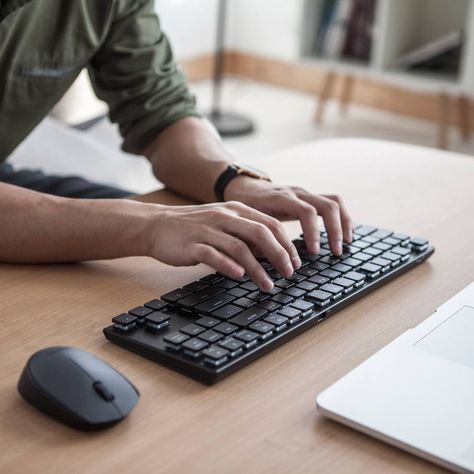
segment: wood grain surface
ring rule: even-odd
[[[474,160],[460,155],[411,146],[373,141],[345,139],[310,143],[259,159],[259,164],[278,181],[299,184],[315,192],[334,192],[344,196],[355,220],[429,238],[437,253],[428,261],[210,388],[109,343],[102,335],[102,328],[108,325],[111,317],[207,273],[208,267],[172,268],[143,257],[69,265],[0,265],[1,324],[0,431],[0,473],[265,473],[269,472],[360,473],[443,472],[431,464],[322,417],[315,409],[315,395],[396,337],[429,316],[437,306],[474,280]],[[74,346],[92,352],[122,371],[141,391],[141,401],[126,420],[110,430],[93,433],[80,433],[48,418],[25,403],[16,392],[16,382],[29,356],[39,349],[56,345]],[[184,202],[164,191],[145,197],[149,201],[172,203]],[[288,223],[288,231],[295,237],[300,233],[297,223]]]

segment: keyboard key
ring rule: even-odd
[[[288,279],[294,283],[298,283],[306,279],[308,277],[298,272],[296,272]]]
[[[289,306],[286,307],[281,309],[276,313],[283,316],[289,319],[289,323],[291,324],[300,318],[302,312],[299,309]]]
[[[210,286],[200,291],[199,291],[177,301],[178,305],[186,309],[191,309],[200,303],[217,295],[225,291],[224,289],[216,286]]]
[[[270,298],[271,294],[260,291],[256,291],[247,295],[247,298],[251,299],[257,302],[262,302]]]
[[[241,330],[232,337],[234,337],[244,342],[247,349],[257,344],[258,340],[258,334],[252,331],[248,330]]]
[[[286,294],[280,293],[276,295],[271,297],[271,300],[281,304],[284,305],[288,304],[294,300],[295,299],[291,296]]]
[[[392,248],[391,252],[400,256],[402,261],[408,260],[411,252],[410,249],[403,247],[395,247],[393,248]]]
[[[164,300],[169,303],[174,303],[183,298],[187,296],[192,294],[190,291],[180,288],[167,293],[161,297]]]
[[[364,237],[360,240],[368,243],[372,245],[373,244],[374,244],[380,240],[380,238],[377,238],[372,235]]]
[[[232,324],[223,322],[213,328],[213,330],[217,331],[225,335],[229,335],[233,333],[240,328]]]
[[[345,274],[344,277],[345,278],[353,280],[356,284],[356,286],[361,286],[364,282],[366,278],[365,274],[364,274],[357,272],[353,271]]]
[[[332,297],[335,298],[339,296],[343,293],[344,288],[340,286],[333,284],[326,284],[321,287],[320,290],[325,291],[323,292],[331,293]]]
[[[264,318],[264,321],[271,324],[275,326],[274,330],[278,332],[285,328],[289,320],[289,319],[281,315],[274,313]]]
[[[311,264],[310,263],[310,267],[316,270],[321,271],[322,271],[328,268],[330,266],[321,262],[318,261]]]
[[[329,278],[320,275],[316,275],[312,277],[307,280],[315,284],[322,285],[326,283],[329,282]]]
[[[214,366],[218,366],[223,364],[227,359],[230,354],[228,350],[212,345],[203,350],[202,354],[205,358],[204,361],[210,365]]]
[[[238,286],[238,283],[228,278],[224,278],[224,279],[216,283],[216,285],[225,289],[229,289],[227,290],[234,288]]]
[[[353,289],[355,285],[355,281],[342,277],[334,280],[333,283],[338,286],[342,287],[344,289],[344,293],[347,293]]]
[[[220,321],[216,319],[209,317],[205,317],[198,319],[196,322],[197,325],[204,327],[208,329],[213,327],[220,323]]]
[[[395,233],[391,235],[391,238],[401,241],[399,243],[399,245],[406,245],[410,240],[410,236],[400,233]]]
[[[329,256],[321,257],[319,261],[325,264],[329,265],[333,265],[338,263],[342,260],[340,258],[332,255],[327,255]]]
[[[370,234],[376,231],[377,229],[376,227],[368,225],[360,225],[356,227],[356,233],[362,236],[365,236]]]
[[[243,311],[243,308],[230,304],[232,305],[226,305],[212,312],[211,315],[220,319],[227,320],[239,313]]]
[[[259,289],[259,288],[255,283],[251,281],[248,281],[240,285],[240,288],[245,289],[251,291],[255,291]]]
[[[220,333],[212,330],[208,330],[198,335],[198,338],[205,341],[206,342],[211,344],[216,342],[222,338],[224,336]]]
[[[394,237],[389,237],[385,239],[384,238],[382,242],[388,244],[392,246],[400,244],[398,240],[393,238]]]
[[[169,314],[159,311],[155,311],[145,317],[147,327],[155,331],[159,331],[169,325],[169,321],[170,317]]]
[[[342,274],[340,272],[329,269],[327,269],[319,274],[330,279],[333,279],[338,277]]]
[[[380,257],[376,257],[378,258],[374,258],[370,263],[375,264],[373,265],[378,265],[383,268],[382,269],[383,271],[389,269],[391,265],[391,261]]]
[[[124,332],[130,331],[136,327],[139,319],[135,316],[125,313],[123,313],[111,319],[114,324],[114,328],[115,328]]]
[[[353,258],[361,261],[362,262],[360,263],[369,261],[373,258],[372,255],[369,255],[363,252],[358,252],[360,253],[357,253],[352,256]]]
[[[167,305],[167,303],[161,300],[157,299],[154,299],[150,301],[143,305],[153,310],[159,310],[164,309]]]
[[[258,319],[268,313],[267,311],[261,308],[257,307],[253,307],[246,310],[241,313],[230,320],[231,323],[241,327],[245,327]]]
[[[378,250],[386,251],[390,249],[391,247],[391,245],[381,242],[376,243],[378,244],[374,244],[373,248],[380,249]]]
[[[248,308],[256,304],[256,301],[248,298],[247,297],[243,297],[233,301],[233,304],[239,306],[243,308]]]
[[[183,287],[183,288],[191,292],[196,292],[201,290],[209,286],[207,283],[200,281],[196,281],[184,286]]]
[[[410,239],[410,243],[411,245],[413,250],[417,252],[421,252],[427,249],[429,241],[428,240],[417,237]]]
[[[176,331],[171,333],[167,334],[163,339],[165,343],[169,343],[174,346],[178,346],[189,339],[190,339],[190,337],[182,333]]]
[[[219,346],[229,351],[229,355],[232,357],[242,352],[245,345],[243,341],[236,339],[232,337],[233,338],[228,338],[223,341],[219,342]]]
[[[208,346],[208,343],[197,338],[193,338],[184,342],[181,346],[184,350],[184,354],[188,356],[193,358],[197,358],[201,356],[201,352],[200,351]]]
[[[266,300],[258,304],[257,306],[269,312],[272,312],[278,309],[281,305],[278,303],[274,301],[270,300]]]
[[[289,288],[283,291],[284,294],[291,296],[295,298],[299,298],[303,296],[306,292],[306,291],[300,288],[294,287],[290,288]]]
[[[397,254],[390,252],[384,252],[386,253],[382,254],[382,258],[386,259],[391,261],[392,266],[395,266],[401,262],[401,256]]]
[[[251,324],[249,328],[253,331],[259,333],[261,339],[265,339],[271,336],[273,332],[274,327],[272,324],[265,322],[262,321],[258,321]]]
[[[226,292],[228,294],[237,297],[235,298],[240,298],[248,294],[249,293],[248,290],[245,290],[237,287],[231,289]]]
[[[349,257],[343,260],[343,264],[348,266],[352,268],[355,268],[361,265],[362,263],[361,261],[352,257]]]
[[[392,231],[391,231],[384,229],[380,229],[375,232],[369,235],[372,237],[373,237],[377,238],[381,240],[386,238],[392,235]]]
[[[200,279],[199,281],[202,282],[206,283],[210,285],[216,284],[218,282],[224,279],[225,278],[221,275],[216,273],[212,274],[210,274]]]
[[[353,243],[352,246],[355,247],[360,248],[358,249],[363,250],[369,247],[370,247],[370,245],[369,243],[362,240],[360,240]]]
[[[131,315],[137,317],[134,319],[138,318],[141,318],[148,314],[152,313],[152,310],[148,308],[142,307],[138,307],[133,309],[132,309],[127,312]]]
[[[290,304],[291,307],[299,309],[302,312],[302,316],[306,316],[312,313],[312,312],[314,308],[314,304],[308,301],[300,300],[298,300],[291,303]]]
[[[381,268],[380,266],[369,263],[367,263],[360,267],[360,271],[365,272],[368,277],[372,279],[376,277],[380,274]]]
[[[307,296],[307,297],[315,301],[319,306],[323,306],[329,303],[332,297],[331,293],[326,292],[321,290],[316,290],[312,292],[310,292]]]
[[[195,336],[205,331],[205,329],[193,323],[186,325],[180,329],[181,332],[190,336]]]
[[[332,270],[337,271],[343,273],[350,271],[352,269],[351,266],[348,265],[344,263],[339,263],[337,264],[332,266],[331,269]]]
[[[287,279],[283,278],[280,279],[274,282],[274,285],[280,288],[285,289],[294,286],[295,283]]]
[[[223,306],[235,300],[235,297],[227,294],[220,294],[213,297],[195,306],[194,309],[196,311],[203,314],[208,314],[222,306]]]
[[[302,282],[301,282],[296,285],[296,288],[302,289],[305,292],[311,291],[317,288],[318,285],[307,280]]]
[[[377,256],[381,254],[382,252],[381,250],[374,248],[368,248],[364,250],[364,253],[374,256]]]

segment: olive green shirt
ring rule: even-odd
[[[0,0],[0,163],[6,159],[17,146],[47,114],[69,88],[83,68],[87,68],[96,94],[108,104],[111,120],[117,123],[124,139],[123,146],[124,151],[139,154],[167,126],[184,117],[197,115],[194,98],[190,93],[184,76],[175,62],[168,40],[161,30],[152,0]]]

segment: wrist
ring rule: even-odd
[[[243,202],[247,193],[256,183],[260,183],[262,181],[243,175],[239,175],[229,182],[225,189],[223,193],[224,201],[239,201]]]

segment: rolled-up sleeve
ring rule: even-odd
[[[100,48],[90,61],[89,70],[92,84],[97,96],[108,104],[112,121],[118,124],[124,140],[122,147],[127,152],[138,154],[167,126],[187,116],[198,116],[195,106],[195,99],[189,90],[185,76],[175,61],[168,39],[161,29],[158,17],[154,12],[154,1],[118,0],[115,5],[109,28]]]

